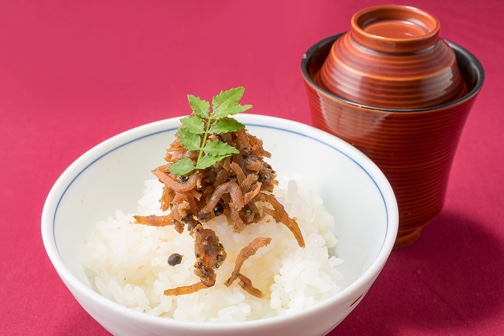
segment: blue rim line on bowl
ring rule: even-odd
[[[131,143],[141,140],[141,139],[157,135],[158,134],[164,133],[176,130],[178,128],[170,128],[166,129],[141,136],[131,140],[125,142],[107,151],[93,160],[85,167],[79,172],[75,176],[65,188],[60,197],[56,205],[52,221],[53,233],[53,238],[56,243],[55,232],[54,227],[59,206],[61,202],[67,191],[76,179],[91,166],[102,158],[106,156],[112,152]],[[59,252],[57,244],[56,244],[56,248]]]
[[[389,212],[383,193],[378,184],[368,171],[352,157],[340,149],[321,140],[303,133],[286,129],[284,128],[259,124],[246,123],[247,126],[258,127],[269,129],[273,129],[305,137],[322,144],[338,152],[348,158],[362,170],[371,179],[378,190],[382,199],[385,210],[386,218],[386,224],[387,230],[389,225]],[[56,240],[54,227],[59,206],[68,189],[79,176],[97,161],[114,151],[131,143],[141,140],[141,139],[176,130],[178,128],[171,128],[159,131],[158,131],[138,137],[123,143],[109,150],[92,161],[78,173],[75,176],[66,187],[57,203],[53,217],[52,225],[53,227],[53,239]],[[382,248],[385,241],[386,235],[382,244]],[[56,248],[58,249],[57,243]]]

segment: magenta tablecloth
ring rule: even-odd
[[[39,227],[42,206],[52,184],[69,164],[88,149],[115,134],[145,123],[189,113],[186,97],[189,92],[207,99],[222,90],[240,85],[247,87],[243,102],[254,104],[253,112],[311,123],[300,67],[302,53],[318,40],[348,30],[351,16],[359,9],[381,2],[344,0],[330,1],[78,1],[49,0],[45,1],[4,1],[0,2],[0,201],[0,335],[108,335],[78,304],[55,273],[43,248]],[[412,0],[408,3],[437,15],[442,23],[441,35],[469,49],[480,59],[486,70],[486,82],[467,122],[454,163],[444,210],[413,246],[394,252],[377,281],[361,304],[331,335],[500,335],[504,333],[504,180],[504,112],[502,108],[504,93],[503,2],[499,0],[470,1]]]

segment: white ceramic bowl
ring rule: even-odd
[[[363,298],[380,272],[392,250],[398,227],[398,213],[396,201],[389,183],[375,164],[353,147],[332,135],[300,123],[272,117],[244,114],[237,118],[245,124],[251,133],[263,139],[265,148],[272,153],[271,163],[279,177],[301,175],[311,179],[323,198],[327,209],[335,218],[338,238],[337,255],[345,260],[340,269],[344,276],[343,289],[336,295],[319,304],[290,315],[240,323],[218,324],[188,323],[147,315],[124,307],[103,297],[92,289],[80,259],[84,241],[98,220],[104,219],[118,209],[134,212],[146,179],[153,179],[150,170],[163,162],[165,150],[172,141],[180,123],[178,118],[161,121],[138,127],[118,135],[98,145],[77,159],[58,179],[48,195],[43,211],[41,225],[43,241],[49,257],[62,280],[85,310],[111,333],[117,335],[234,335],[324,335],[341,322]]]

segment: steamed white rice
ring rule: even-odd
[[[163,296],[163,290],[196,283],[200,280],[194,273],[194,241],[187,231],[180,235],[170,226],[160,228],[134,224],[132,215],[117,211],[114,216],[97,223],[95,229],[86,241],[82,259],[92,283],[101,295],[132,309],[152,315],[194,322],[232,322],[265,318],[300,310],[328,298],[340,290],[339,283],[342,277],[337,266],[343,261],[331,254],[337,242],[334,232],[334,222],[332,216],[326,211],[322,200],[305,180],[298,178],[280,180],[280,185],[275,190],[275,194],[291,217],[296,217],[307,246],[301,249],[291,232],[284,226],[267,217],[261,223],[250,225],[241,233],[234,233],[222,215],[204,226],[214,229],[227,251],[227,259],[217,271],[217,283],[213,287],[201,290],[193,294],[177,296]],[[237,253],[252,240],[260,236],[273,238],[269,245],[260,249],[242,265],[241,272],[252,280],[253,285],[264,293],[265,297],[260,299],[246,293],[239,285],[237,280],[229,288],[223,284],[232,272]],[[139,201],[138,215],[160,214],[159,201],[163,186],[156,180],[147,180],[144,195]],[[173,252],[183,255],[181,265],[169,266],[166,260]]]

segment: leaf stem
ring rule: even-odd
[[[207,120],[205,124],[205,130],[202,141],[200,145],[200,147],[196,164],[196,167],[198,167],[200,160],[202,156],[204,147],[205,147],[209,131],[211,122],[211,115],[210,115]]]
[[[173,163],[169,169],[174,175],[184,176],[196,169],[205,169],[213,165],[223,159],[231,155],[239,153],[239,150],[223,141],[213,140],[209,140],[209,133],[216,134],[235,132],[244,128],[243,124],[228,116],[237,114],[247,110],[253,106],[249,105],[240,105],[239,101],[243,94],[244,88],[240,87],[224,91],[213,97],[211,107],[210,103],[192,95],[188,95],[189,103],[193,111],[193,115],[180,119],[183,126],[178,132],[178,137],[182,145],[187,149],[193,151],[198,151],[196,165],[192,158],[186,157],[181,159]]]

